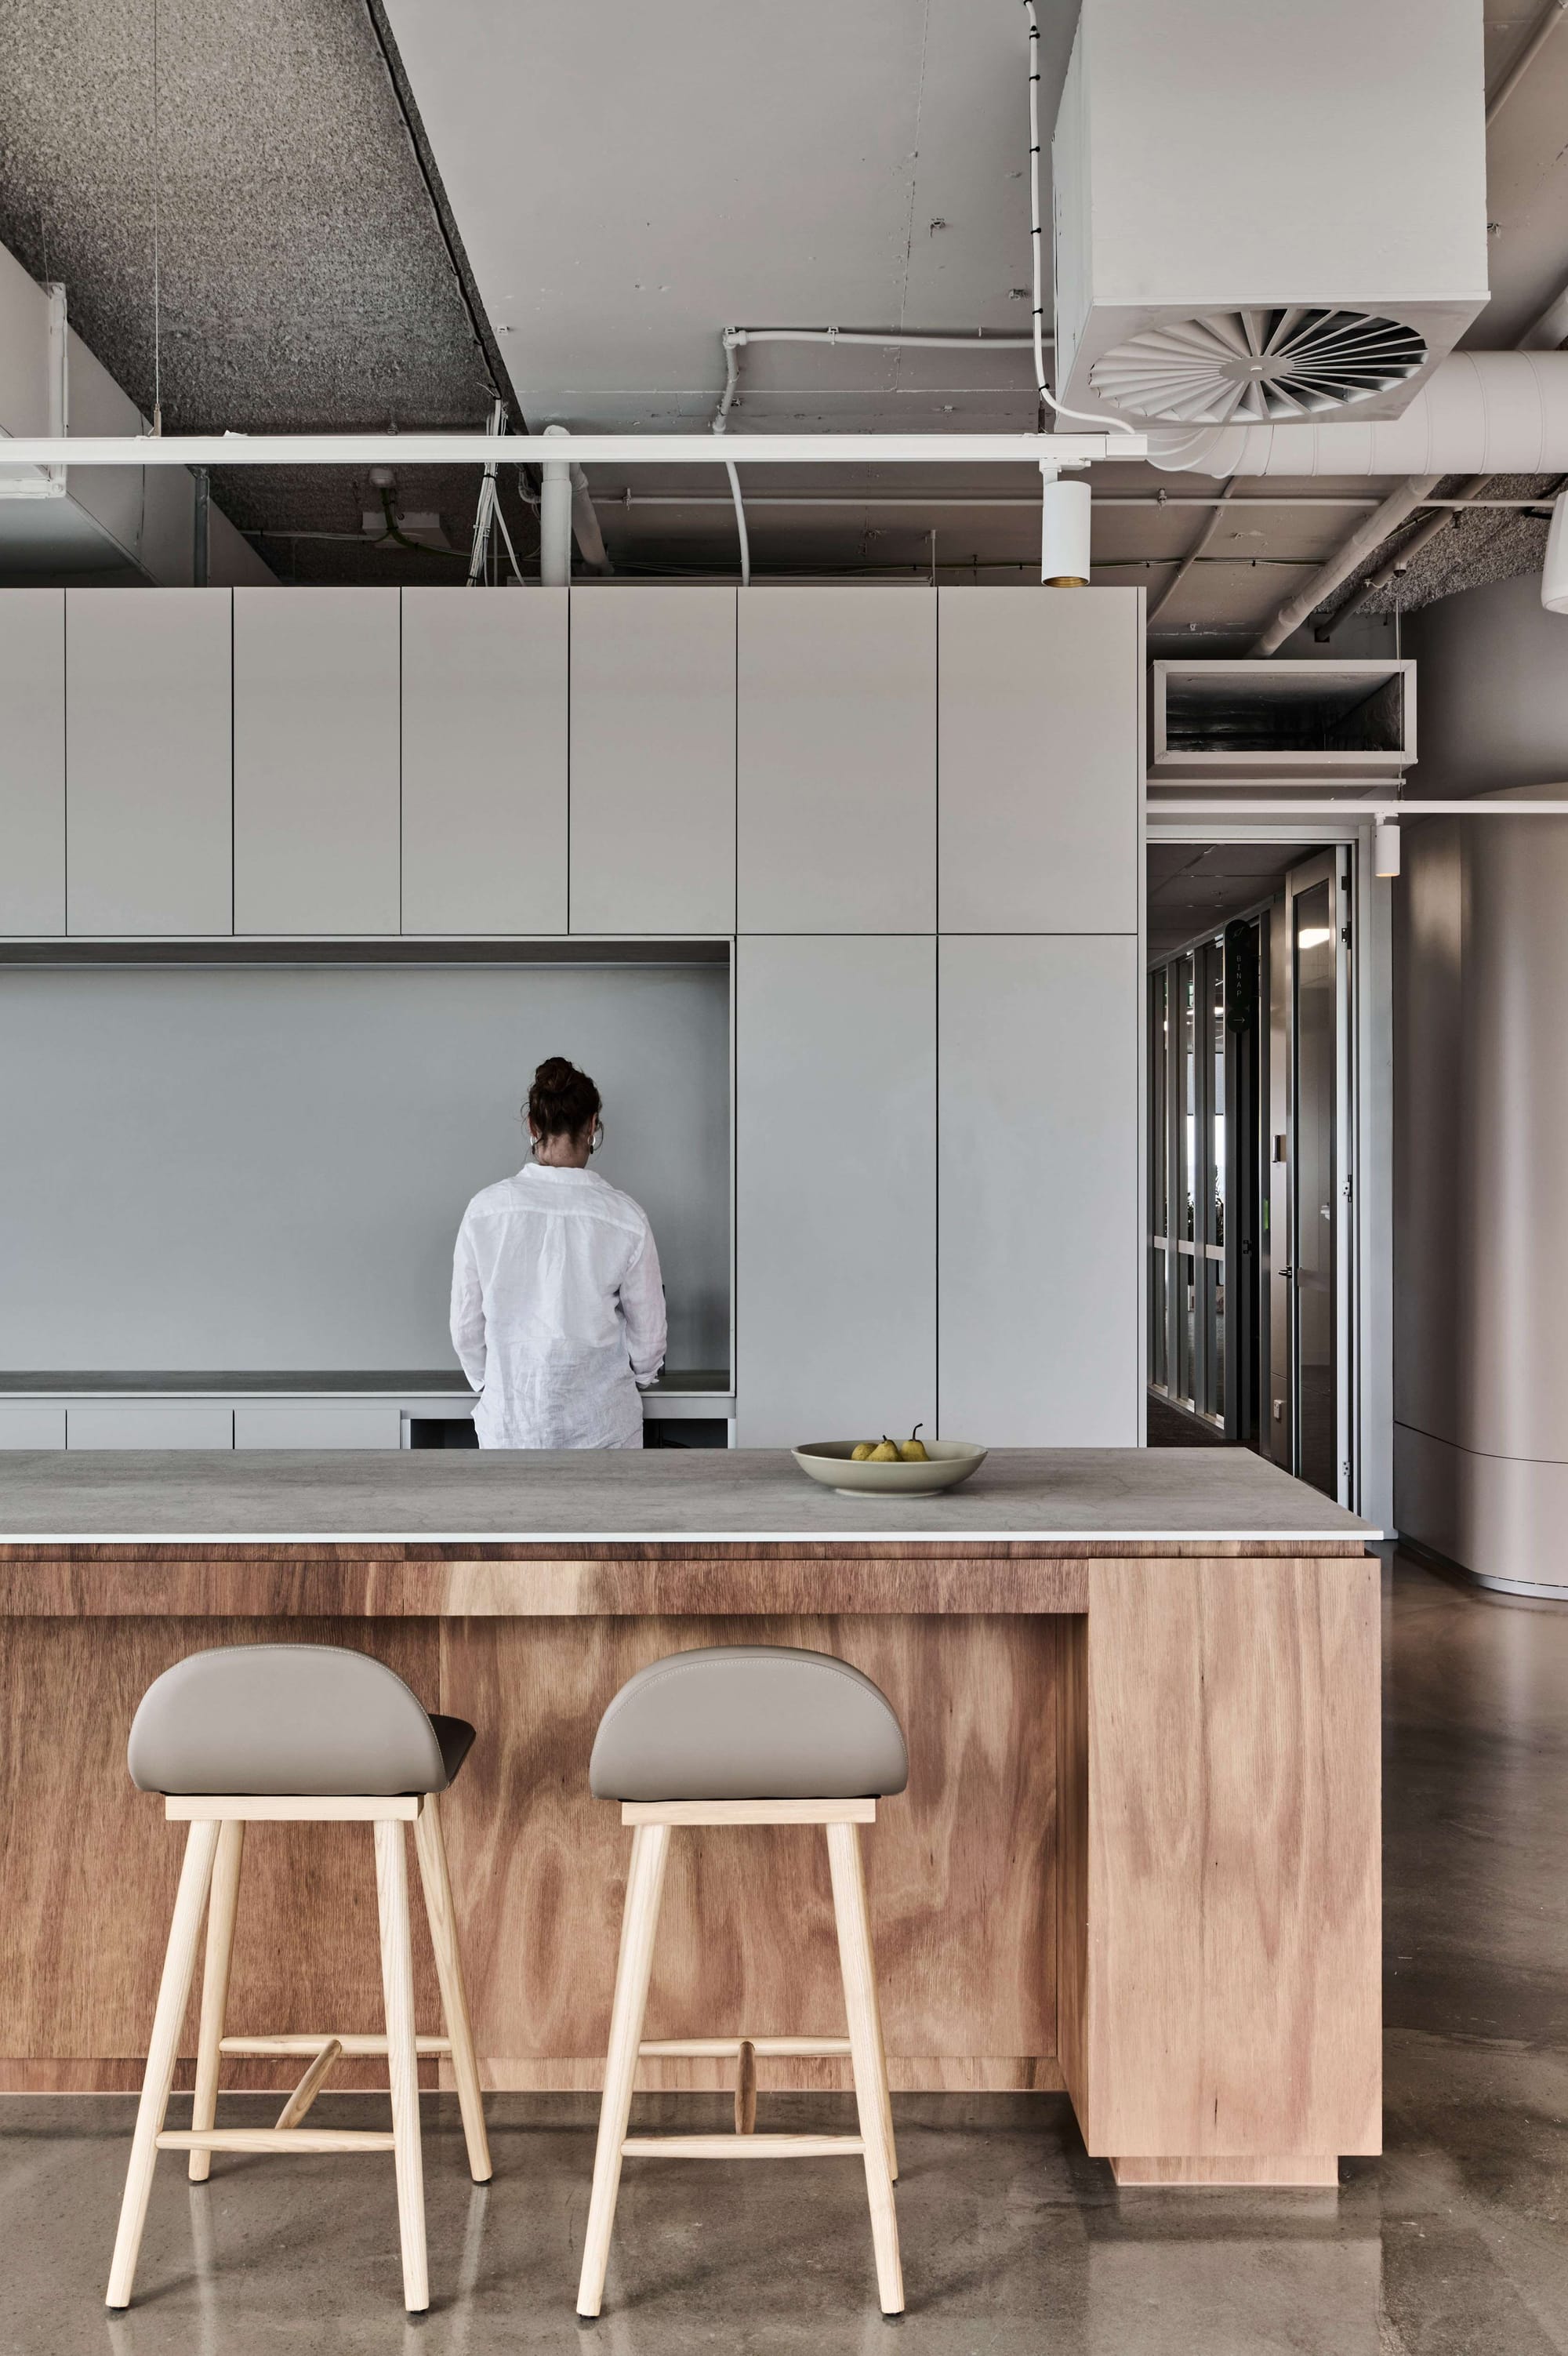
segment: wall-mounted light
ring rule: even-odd
[[[1541,603],[1547,611],[1568,615],[1568,489],[1559,493],[1553,506],[1541,577]]]
[[[1374,824],[1374,870],[1379,878],[1391,879],[1398,877],[1401,872],[1401,829],[1396,820],[1380,819]]]

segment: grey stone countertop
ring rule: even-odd
[[[995,1450],[968,1483],[946,1494],[919,1499],[850,1498],[811,1483],[785,1451],[34,1451],[0,1454],[0,1542],[293,1541],[360,1539],[693,1541],[1192,1539],[1373,1539],[1381,1533],[1247,1451],[1182,1449]]]

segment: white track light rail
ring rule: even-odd
[[[752,434],[744,437],[682,434],[551,432],[547,434],[429,433],[281,434],[100,437],[18,436],[0,439],[0,473],[15,467],[274,466],[432,466],[565,463],[580,466],[717,467],[728,462],[768,466],[940,466],[1012,465],[1066,471],[1112,460],[1142,461],[1149,455],[1146,436],[1122,432],[1071,434],[1012,433]]]

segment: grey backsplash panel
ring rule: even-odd
[[[670,1311],[671,1367],[727,1365],[730,1269],[728,975],[723,963],[661,967],[141,967],[0,969],[0,1368],[19,1369],[434,1369],[453,1364],[446,1325],[452,1243],[467,1199],[526,1157],[518,1110],[537,1062],[560,1052],[592,1073],[606,1100],[607,1144],[594,1166],[644,1204],[660,1252]]]

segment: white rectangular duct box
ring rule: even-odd
[[[1157,785],[1240,785],[1262,781],[1343,785],[1396,780],[1416,759],[1414,660],[1241,659],[1232,661],[1197,659],[1160,660],[1151,666],[1149,778]]]
[[[1057,391],[1070,408],[1172,425],[1398,413],[1487,301],[1482,0],[1084,0],[1052,143]]]

